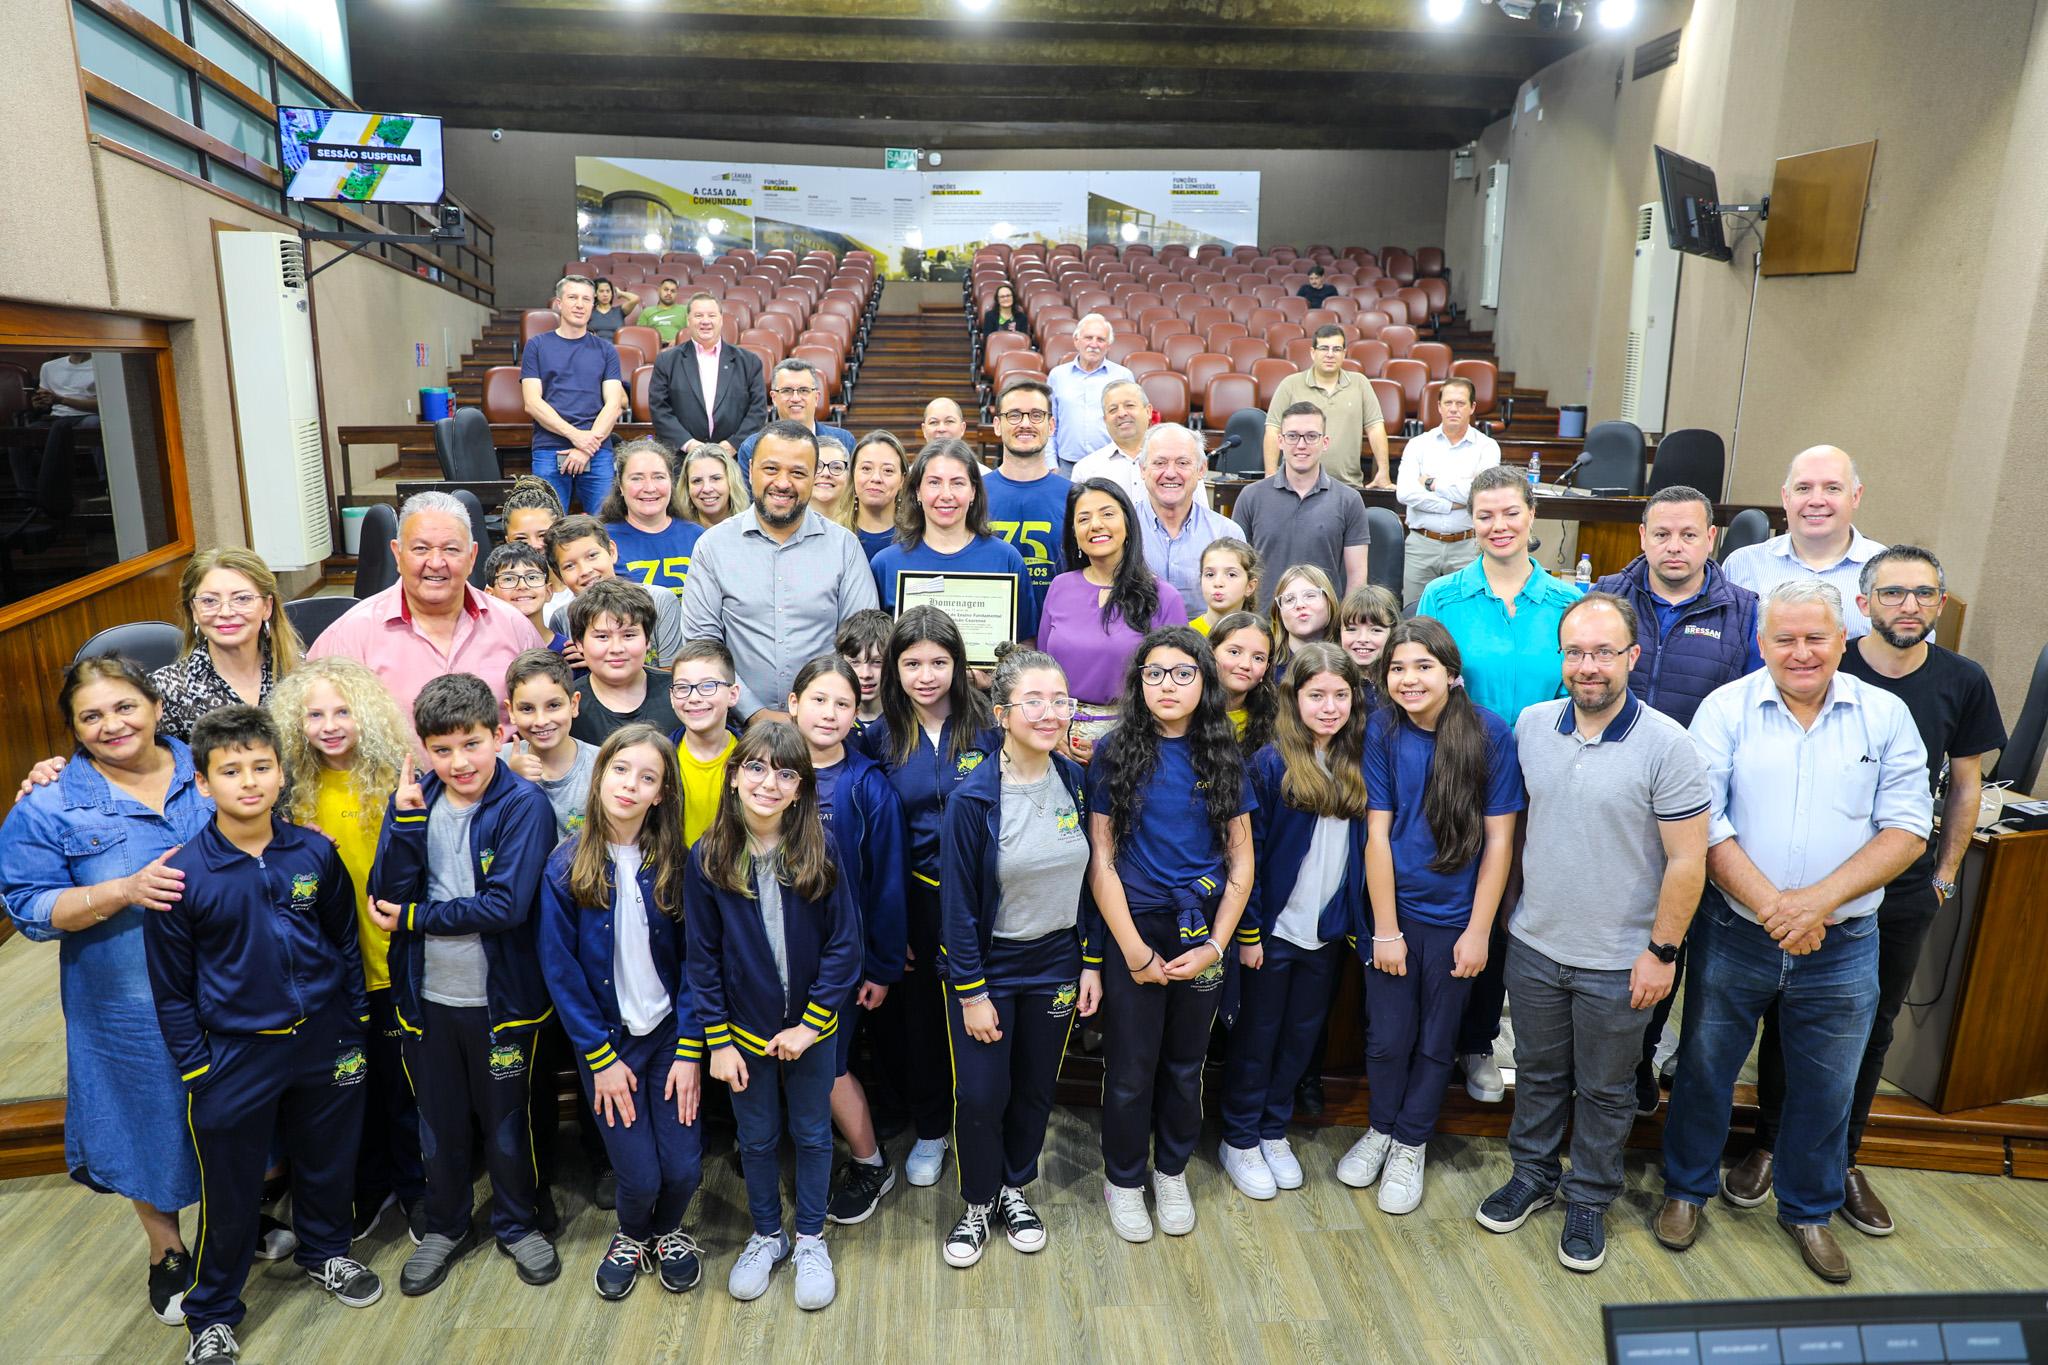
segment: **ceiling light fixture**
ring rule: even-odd
[[[959,0],[960,7],[971,13],[984,13],[991,8],[993,0]]]
[[[705,226],[709,234],[715,236],[724,235],[727,225],[724,219],[714,217],[706,222]]]
[[[1625,28],[1635,20],[1637,7],[1636,0],[1600,0],[1596,15],[1600,27],[1611,30]]]
[[[642,249],[649,252],[659,252],[663,246],[663,238],[661,234],[650,230],[642,238]]]
[[[1462,16],[1465,0],[1427,0],[1427,14],[1432,21],[1442,24],[1454,23]]]

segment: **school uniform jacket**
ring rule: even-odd
[[[202,1088],[212,1065],[211,1035],[289,1035],[322,1010],[337,1006],[365,1025],[369,1016],[357,934],[354,885],[332,841],[277,819],[271,844],[255,859],[229,842],[212,820],[167,861],[185,874],[185,894],[166,912],[145,912],[143,926],[147,966],[163,1038],[185,1084]]]
[[[539,908],[538,947],[544,978],[566,1033],[587,1070],[594,1073],[618,1061],[617,1046],[625,1032],[612,975],[614,967],[615,904],[610,900],[598,907],[578,907],[569,891],[569,873],[578,842],[573,838],[562,842],[548,859]],[[702,1062],[703,1040],[684,967],[684,930],[656,905],[653,872],[643,864],[636,879],[646,913],[649,951],[656,972],[671,999],[677,1024],[675,1061]]]
[[[422,1033],[425,936],[479,933],[487,964],[487,1013],[494,1036],[513,1036],[533,1030],[555,1012],[540,970],[536,946],[535,913],[546,860],[556,840],[553,808],[542,790],[501,762],[468,824],[476,895],[447,901],[427,901],[428,812],[443,795],[443,783],[431,774],[421,781],[427,809],[399,811],[391,798],[370,877],[370,895],[402,906],[398,927],[391,936],[389,963],[393,1001],[402,1030],[416,1036]]]
[[[790,984],[786,999],[756,899],[714,885],[702,867],[706,844],[700,840],[687,863],[685,886],[686,969],[707,1051],[733,1045],[761,1057],[774,1034],[802,1022],[827,1038],[838,1028],[839,1012],[857,985],[861,962],[861,925],[850,880],[841,869],[828,896],[822,901],[805,900],[786,884],[782,888],[783,923]]]
[[[1288,905],[1320,817],[1287,804],[1282,795],[1285,765],[1276,744],[1267,744],[1253,758],[1247,773],[1258,802],[1249,819],[1253,840],[1255,874],[1246,907],[1235,933],[1238,944],[1260,944],[1271,924]],[[1317,935],[1326,943],[1357,935],[1365,893],[1364,859],[1367,821],[1362,816],[1351,821],[1343,879],[1337,891],[1318,913]]]
[[[1000,905],[1001,764],[999,755],[980,765],[959,784],[946,810],[942,835],[941,930],[947,977],[957,995],[968,996],[988,987],[984,966]],[[1084,840],[1089,830],[1084,778],[1080,766],[1060,753],[1051,755],[1053,768],[1073,803]],[[1093,910],[1085,872],[1077,912],[1076,934],[1085,958],[1092,949],[1085,932],[1101,922]],[[1101,961],[1098,946],[1090,965]]]
[[[956,721],[949,717],[944,723],[935,747],[920,727],[915,751],[907,761],[897,764],[895,743],[888,722],[878,719],[859,733],[860,747],[881,766],[899,796],[906,823],[911,878],[930,890],[938,890],[941,864],[941,838],[945,805],[963,781],[1001,749],[1001,733],[992,727],[979,732],[957,758],[949,758]]]
[[[862,979],[886,986],[900,981],[905,971],[906,917],[904,890],[906,831],[902,805],[882,766],[850,743],[845,747],[830,828],[840,868],[849,876],[862,925]]]

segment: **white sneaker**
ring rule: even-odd
[[[1181,1236],[1193,1231],[1195,1224],[1195,1211],[1184,1174],[1171,1176],[1155,1172],[1153,1178],[1153,1187],[1159,1228],[1170,1235]]]
[[[948,1138],[917,1140],[906,1159],[905,1170],[909,1184],[918,1187],[929,1187],[936,1184],[942,1171],[948,1146]]]
[[[1240,1149],[1225,1141],[1219,1145],[1219,1160],[1226,1174],[1241,1193],[1254,1200],[1269,1200],[1275,1197],[1278,1186],[1260,1148]]]
[[[1287,1140],[1283,1138],[1274,1140],[1262,1140],[1259,1148],[1278,1190],[1292,1190],[1301,1188],[1304,1179],[1302,1169]]]
[[[1153,1235],[1153,1222],[1146,1206],[1143,1189],[1131,1189],[1105,1183],[1104,1196],[1113,1228],[1119,1236],[1128,1242],[1137,1243],[1149,1242]]]
[[[1337,1178],[1348,1186],[1361,1189],[1369,1187],[1379,1178],[1393,1142],[1390,1135],[1369,1129],[1340,1160],[1336,1169]]]
[[[817,1311],[831,1304],[836,1296],[836,1279],[830,1257],[821,1235],[797,1237],[793,1253],[794,1269],[793,1286],[794,1302],[800,1310]]]
[[[1464,1073],[1467,1092],[1473,1100],[1483,1103],[1499,1103],[1505,1099],[1505,1080],[1491,1052],[1460,1055],[1457,1062]]]
[[[1387,1162],[1385,1177],[1379,1187],[1378,1206],[1382,1212],[1398,1215],[1407,1214],[1418,1207],[1423,1195],[1426,1154],[1425,1146],[1393,1142]]]

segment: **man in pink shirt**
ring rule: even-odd
[[[475,590],[467,580],[477,552],[464,504],[445,492],[424,492],[409,498],[400,510],[398,536],[392,546],[401,579],[398,584],[358,603],[324,632],[308,652],[309,659],[338,655],[356,660],[375,672],[410,720],[414,699],[428,682],[447,673],[470,673],[482,678],[503,701],[506,668],[519,652],[549,643],[514,606]]]
[[[754,353],[722,341],[724,319],[718,299],[701,292],[689,300],[686,331],[655,359],[649,390],[649,408],[657,437],[681,451],[693,443],[713,443],[735,452],[744,439],[765,426],[769,416],[762,362]]]

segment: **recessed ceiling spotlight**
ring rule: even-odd
[[[650,252],[659,252],[663,246],[663,237],[659,232],[650,231],[643,236],[642,243],[643,250]]]
[[[957,0],[962,8],[971,13],[984,13],[992,7],[993,0]]]
[[[1599,25],[1603,28],[1612,30],[1626,27],[1635,20],[1637,8],[1636,0],[1601,0],[1596,14]]]
[[[1427,0],[1427,15],[1434,22],[1446,24],[1456,22],[1461,16],[1464,8],[1465,0]]]

